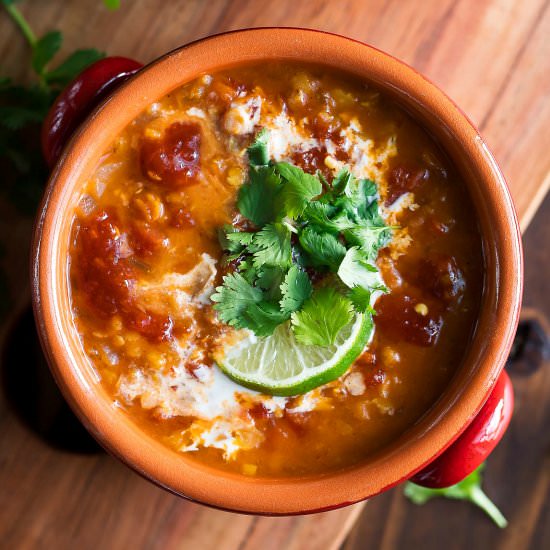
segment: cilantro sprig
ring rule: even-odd
[[[49,31],[42,36],[37,36],[26,19],[16,5],[17,0],[0,0],[0,4],[18,27],[25,38],[31,50],[30,66],[34,75],[34,80],[28,87],[16,84],[6,77],[0,77],[0,165],[3,169],[4,177],[0,192],[6,195],[23,214],[33,214],[41,196],[43,188],[48,176],[48,170],[40,152],[40,126],[51,105],[64,86],[89,65],[103,57],[103,53],[93,48],[76,50],[53,68],[51,62],[61,48],[63,38],[62,33],[56,30]],[[104,2],[115,9],[118,2]]]
[[[222,285],[217,288],[212,300],[221,320],[235,328],[252,330],[257,336],[269,336],[280,323],[289,322],[297,341],[305,345],[327,346],[334,343],[341,329],[351,321],[355,312],[372,315],[371,299],[373,291],[386,291],[375,264],[379,249],[388,242],[393,228],[386,225],[379,214],[376,184],[370,180],[356,178],[345,168],[329,183],[320,174],[312,175],[289,163],[270,161],[267,130],[262,130],[248,149],[249,170],[247,182],[240,188],[237,205],[240,214],[254,225],[256,231],[242,231],[236,226],[224,226],[220,232],[220,243],[225,252],[225,260],[236,265],[235,270],[224,276]],[[322,280],[315,289],[311,277]]]
[[[482,481],[482,471],[486,465],[482,464],[462,481],[450,487],[439,489],[432,489],[419,486],[411,482],[407,482],[404,488],[404,493],[414,504],[421,505],[434,498],[439,497],[443,497],[451,499],[462,500],[471,502],[482,509],[494,522],[499,528],[505,528],[508,524],[506,519],[500,511],[484,492],[481,487]]]

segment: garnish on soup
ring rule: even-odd
[[[375,263],[379,249],[389,240],[390,232],[378,212],[376,184],[369,179],[357,179],[344,167],[329,183],[320,172],[313,176],[288,162],[269,162],[268,133],[263,130],[248,149],[249,167],[248,181],[239,189],[237,207],[246,224],[254,226],[256,231],[240,231],[243,219],[223,228],[220,237],[221,246],[226,251],[225,262],[236,264],[235,270],[223,277],[223,283],[211,297],[221,320],[238,329],[248,329],[260,338],[223,347],[214,353],[215,360],[229,376],[243,385],[276,395],[293,395],[306,392],[343,374],[363,350],[372,331],[372,302],[378,292],[386,291]]]
[[[284,476],[315,474],[353,465],[399,437],[431,407],[459,367],[475,323],[482,284],[481,243],[469,196],[452,166],[424,130],[388,98],[366,84],[332,69],[283,62],[265,66],[245,66],[198,78],[154,103],[113,140],[90,180],[82,183],[82,195],[75,213],[70,260],[72,308],[84,350],[113,401],[151,435],[177,451],[208,464],[249,475]]]

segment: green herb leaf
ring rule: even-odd
[[[40,112],[30,108],[15,106],[0,106],[0,124],[10,130],[16,130],[33,123],[41,123],[43,119],[43,114]]]
[[[281,287],[286,274],[286,268],[275,267],[271,266],[262,266],[262,268],[257,271],[256,285],[263,289],[265,297],[269,300],[279,302],[282,296]]]
[[[339,266],[346,254],[346,247],[332,234],[319,232],[311,226],[307,226],[299,235],[299,241],[304,250],[308,253],[313,265],[320,266],[326,266],[332,271],[337,271]]]
[[[81,49],[74,52],[59,65],[55,68],[47,72],[44,76],[47,82],[63,85],[67,84],[86,68],[97,61],[105,57],[105,54],[95,49]]]
[[[388,241],[391,236],[392,227],[387,226],[363,225],[359,225],[344,231],[344,237],[349,244],[358,246],[365,254],[370,261],[375,261],[378,254],[379,249],[383,247]]]
[[[312,286],[307,274],[296,266],[292,266],[287,273],[283,282],[280,286],[282,294],[282,297],[279,303],[282,312],[288,315],[300,309],[305,301],[312,295]]]
[[[242,215],[259,227],[275,220],[275,206],[276,198],[280,190],[280,178],[273,167],[251,167],[249,174],[249,183],[245,184],[240,188],[238,197],[237,206]]]
[[[288,316],[281,312],[277,304],[266,301],[263,301],[257,304],[250,304],[245,311],[243,316],[245,327],[252,331],[258,336],[262,337],[271,335],[277,326],[287,320]]]
[[[483,464],[462,481],[448,488],[436,489],[432,489],[419,486],[411,482],[407,482],[404,488],[404,493],[410,500],[416,504],[421,505],[436,497],[442,497],[453,499],[469,501],[481,508],[495,523],[499,527],[504,529],[507,525],[507,520],[496,506],[481,489],[482,477],[481,473],[485,465]]]
[[[286,226],[280,223],[272,223],[264,226],[259,232],[255,233],[250,250],[253,250],[254,261],[254,267],[259,268],[265,266],[272,266],[284,268],[289,267],[292,263],[292,254],[290,236],[290,231]]]
[[[248,147],[247,152],[249,160],[249,164],[252,166],[266,166],[269,162],[268,139],[269,135],[268,131],[264,127],[257,135],[254,142]]]
[[[282,217],[294,218],[300,215],[304,210],[308,202],[322,193],[322,185],[318,178],[306,173],[297,167],[285,162],[280,162],[275,165],[277,171],[285,181],[280,193],[279,198],[281,205]]]
[[[369,289],[380,289],[385,288],[381,279],[377,268],[368,262],[366,256],[356,247],[351,247],[347,252],[338,269],[338,275],[344,284],[352,289],[357,286]]]
[[[103,0],[103,3],[109,10],[113,11],[117,10],[120,6],[120,0]]]
[[[225,226],[220,233],[220,243],[226,252],[225,261],[240,260],[235,272],[241,277],[236,281],[226,279],[213,298],[218,310],[223,309],[225,317],[233,326],[252,329],[258,336],[271,334],[276,326],[292,316],[291,327],[298,341],[308,345],[328,345],[334,341],[342,327],[349,323],[355,311],[370,314],[374,313],[370,303],[372,290],[385,290],[374,263],[377,252],[388,232],[380,218],[374,196],[377,188],[369,180],[358,180],[346,169],[341,171],[330,186],[326,181],[324,194],[320,175],[313,176],[286,162],[272,163],[268,157],[268,133],[263,129],[248,150],[249,162],[249,180],[240,189],[237,205],[241,214],[260,228],[254,233],[241,232],[234,226]],[[346,293],[337,281],[338,290],[324,288],[314,291],[308,275],[302,268],[311,266],[322,272],[337,272],[341,279],[351,290]],[[239,284],[244,298],[238,295]],[[222,308],[226,300],[230,303]]]
[[[341,194],[345,192],[353,177],[350,171],[346,168],[340,170],[332,182],[332,187],[333,191],[337,194]]]
[[[218,312],[221,320],[226,323],[237,328],[247,328],[243,318],[243,313],[248,309],[251,304],[257,304],[261,302],[263,298],[263,293],[260,289],[255,287],[239,273],[233,273],[223,277],[223,285],[216,288],[215,293],[211,296],[211,300],[215,303],[214,307]]]
[[[248,245],[250,245],[254,236],[254,233],[244,232],[239,231],[231,225],[226,224],[218,229],[218,237],[221,247],[225,250],[233,254],[240,255]]]
[[[35,44],[33,48],[32,63],[33,68],[37,74],[42,75],[46,66],[51,60],[60,48],[63,40],[62,35],[59,31],[51,31],[40,38]]]
[[[374,314],[375,312],[370,303],[371,301],[372,293],[370,289],[364,288],[360,286],[355,286],[357,287],[352,288],[348,295],[357,311],[363,313],[368,312]]]
[[[328,287],[325,287],[314,291],[312,295],[304,304],[301,310],[294,312],[291,317],[291,322],[297,341],[305,345],[327,346],[334,344],[340,330],[353,319],[353,306],[350,299]]]

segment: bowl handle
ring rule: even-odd
[[[43,156],[51,169],[58,160],[65,145],[74,132],[95,107],[115,89],[141,68],[142,64],[132,59],[121,57],[107,57],[94,63],[84,70],[71,82],[64,89],[55,100],[48,113],[42,126],[41,141]]]
[[[486,402],[478,414],[453,444],[449,447],[437,458],[412,477],[411,481],[422,486],[432,488],[439,488],[448,487],[459,482],[476,469],[490,454],[501,439],[509,424],[513,412],[514,398],[512,385],[508,374],[503,369]]]

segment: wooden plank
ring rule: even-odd
[[[366,548],[389,550],[416,548],[439,550],[444,540],[445,550],[481,549],[502,550],[536,550],[547,548],[550,535],[550,459],[548,429],[550,417],[550,356],[535,370],[526,372],[510,364],[508,371],[512,378],[515,394],[515,409],[509,430],[489,460],[485,475],[484,489],[508,519],[510,525],[502,532],[478,509],[468,504],[438,499],[422,506],[417,506],[407,501],[399,487],[371,501],[351,532],[342,550],[362,550]],[[550,198],[548,196],[524,237],[526,266],[524,305],[541,315],[548,330],[550,315],[550,297],[548,281],[550,226],[547,221],[550,214]]]
[[[205,35],[241,27],[276,25],[313,27],[340,33],[368,42],[407,61],[438,84],[478,123],[506,173],[524,228],[548,189],[550,164],[546,149],[550,139],[550,116],[548,67],[550,26],[547,1],[479,0],[376,1],[348,0],[338,2],[282,0],[226,0],[171,2],[148,0],[124,2],[121,11],[109,13],[98,0],[72,2],[25,0],[20,6],[39,34],[55,27],[64,30],[65,41],[61,56],[77,47],[98,46],[112,54],[125,55],[147,61],[175,47]],[[107,456],[72,456],[50,449],[23,428],[0,401],[0,537],[6,547],[111,548],[134,546],[149,548],[220,548],[248,550],[259,547],[301,549],[337,548],[364,505],[312,516],[289,518],[259,518],[214,511],[179,499],[149,484]],[[19,284],[26,279],[26,256],[20,253],[29,243],[30,221],[17,218],[9,207],[0,204],[0,234],[5,236],[6,256],[16,302],[28,300],[28,288]],[[0,50],[3,71],[17,79],[27,80],[27,48],[12,24],[0,14]],[[408,509],[397,500],[386,506],[387,496],[377,499],[383,511],[367,512],[380,531],[382,547],[392,548],[401,541],[399,531]],[[385,523],[396,524],[396,531],[383,531]]]

